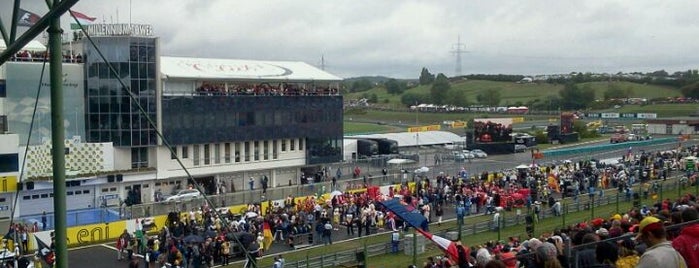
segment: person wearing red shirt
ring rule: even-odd
[[[672,241],[672,245],[684,258],[688,267],[699,267],[699,223],[693,223],[683,228],[679,236],[678,236]],[[694,207],[684,209],[681,214],[683,222],[689,222],[697,220],[699,216],[698,212]]]

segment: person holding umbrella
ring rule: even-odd
[[[259,254],[259,252],[260,247],[256,240],[253,240],[247,249],[248,254],[246,256],[246,261],[244,267],[247,268],[254,268],[258,267],[256,262]]]

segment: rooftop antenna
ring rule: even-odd
[[[455,54],[456,58],[455,71],[455,76],[461,76],[462,74],[462,64],[461,55],[468,52],[468,51],[465,50],[465,44],[460,42],[460,36],[459,34],[457,41],[457,43],[452,46],[452,50],[450,52],[454,54]]]

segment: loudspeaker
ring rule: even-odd
[[[123,174],[117,174],[116,177],[116,181],[118,182],[122,182],[123,180]]]
[[[34,188],[34,183],[33,181],[30,181],[26,182],[26,189],[29,190],[33,190]]]
[[[115,176],[113,175],[109,175],[108,174],[107,179],[109,183],[113,183],[115,180]]]
[[[71,185],[69,186],[80,186],[80,184],[81,184],[79,180],[73,180],[75,181],[70,181]]]

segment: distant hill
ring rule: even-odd
[[[375,84],[382,84],[388,80],[394,78],[382,76],[359,76],[361,77],[357,77],[347,78],[343,79],[343,82],[348,83],[349,83],[360,80],[367,80]],[[400,81],[413,82],[417,82],[417,79],[396,79]]]
[[[545,102],[549,96],[558,96],[558,92],[563,89],[563,84],[552,84],[543,82],[525,83],[504,82],[480,80],[459,80],[451,83],[451,88],[459,90],[465,94],[469,102],[476,104],[476,96],[490,89],[494,89],[500,91],[501,95],[501,101],[499,105],[505,106],[512,105],[519,103],[525,104],[533,102]],[[681,96],[681,92],[677,89],[672,87],[644,84],[629,82],[619,82],[615,81],[613,82],[622,89],[629,91],[631,97],[652,99],[659,98]],[[345,95],[346,100],[358,99],[363,98],[368,95],[376,94],[379,104],[394,107],[406,107],[401,102],[401,95],[392,95],[387,93],[385,88],[381,87],[375,87],[366,91],[351,93]],[[596,98],[601,99],[608,86],[608,82],[589,82],[577,84],[580,87],[588,86],[595,91]],[[413,93],[428,94],[432,85],[420,85],[406,90],[403,94],[408,93]]]

